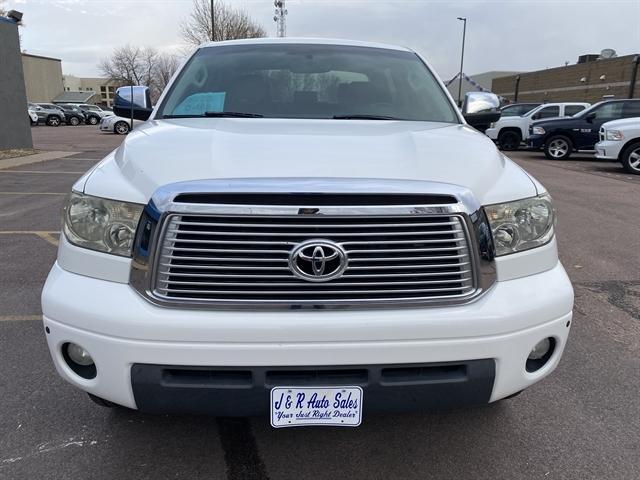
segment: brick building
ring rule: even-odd
[[[593,103],[608,98],[640,98],[640,54],[636,54],[606,59],[600,59],[596,56],[586,55],[580,58],[587,61],[581,63],[532,72],[493,79],[491,91],[512,101],[527,102],[576,101]]]

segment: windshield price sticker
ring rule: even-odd
[[[276,387],[271,390],[271,425],[276,428],[298,426],[345,426],[354,427],[360,425],[362,418],[362,404],[363,392],[361,388],[357,387]]]

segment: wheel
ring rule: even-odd
[[[75,116],[73,117],[71,117],[69,121],[69,124],[73,126],[78,126],[80,122],[80,121],[77,116],[76,118]]]
[[[622,164],[626,171],[633,174],[640,175],[640,142],[636,142],[627,146],[623,152],[620,158]]]
[[[547,159],[562,160],[569,158],[572,152],[573,148],[572,142],[568,137],[560,135],[549,137],[544,147],[544,153]]]
[[[61,120],[58,116],[52,115],[47,118],[46,123],[49,126],[57,127],[60,126],[61,122]]]
[[[90,399],[96,404],[102,407],[108,408],[112,408],[117,407],[117,405],[107,400],[101,398],[89,393],[87,393]]]
[[[498,139],[498,145],[501,150],[509,151],[516,150],[519,148],[521,141],[521,135],[517,132],[512,130],[500,132]]]
[[[130,129],[128,123],[123,121],[118,121],[114,126],[114,133],[118,134],[123,135],[128,133]]]
[[[88,121],[89,124],[94,125],[98,124],[99,120],[100,119],[96,116],[92,116],[94,115],[90,116],[89,116],[87,121]]]

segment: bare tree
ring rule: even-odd
[[[177,56],[170,54],[160,54],[157,59],[154,78],[155,78],[155,86],[161,93],[167,85],[180,64],[180,60]]]
[[[125,45],[114,50],[110,57],[104,59],[100,62],[99,67],[103,74],[111,80],[115,82],[130,85],[149,85],[151,82],[151,74],[153,63],[157,55],[157,51],[152,48],[148,48],[134,47],[130,45]]]
[[[213,0],[213,20],[214,26],[212,34],[211,7],[211,0],[193,0],[193,10],[187,19],[183,20],[180,26],[180,34],[187,43],[194,46],[211,40],[218,41],[236,39],[266,37],[266,32],[262,26],[253,20],[245,10],[233,8],[220,0]]]
[[[176,57],[170,54],[159,53],[156,49],[149,47],[144,48],[125,45],[114,50],[110,57],[103,59],[98,66],[103,75],[113,82],[120,85],[144,85],[150,87],[153,102],[157,99],[177,68],[179,61]]]

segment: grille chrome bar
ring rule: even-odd
[[[259,302],[288,304],[360,303],[366,301],[382,301],[409,302],[422,299],[457,299],[473,295],[476,290],[471,251],[464,221],[461,215],[453,214],[440,215],[354,216],[278,216],[272,219],[263,215],[224,215],[172,214],[167,216],[159,245],[153,290],[155,295],[167,302]],[[342,277],[323,283],[308,282],[295,276],[288,266],[290,252],[301,242],[314,239],[333,240],[345,250],[348,264]]]
[[[145,208],[134,240],[130,285],[148,301],[163,307],[214,309],[258,309],[419,307],[429,305],[452,305],[470,302],[488,290],[496,281],[493,240],[486,215],[471,191],[462,186],[426,181],[350,178],[243,178],[187,181],[163,186],[156,190]],[[343,270],[324,282],[316,282],[300,273],[290,259],[312,254],[302,248],[324,241],[339,248]],[[440,284],[418,283],[442,280],[453,282]],[[223,283],[223,286],[202,286],[203,283]],[[361,283],[366,285],[349,286],[344,283]],[[252,286],[236,286],[245,282]]]
[[[398,278],[436,276],[450,276],[458,274],[462,274],[472,272],[468,269],[451,272],[431,272],[413,273],[391,274],[366,274],[362,275],[358,274],[346,274],[341,278],[377,278]],[[280,279],[285,278],[289,278],[288,275],[276,275],[268,274],[264,275],[260,274],[247,275],[239,274],[225,274],[218,275],[218,278],[257,278],[262,279],[275,278]],[[206,273],[180,273],[172,272],[171,277],[197,277],[210,278],[212,274]],[[162,280],[162,282],[169,282],[166,280]],[[282,270],[288,270],[288,267]]]

